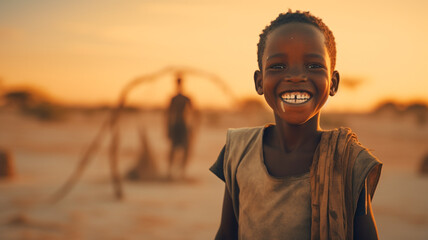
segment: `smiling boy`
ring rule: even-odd
[[[221,224],[215,239],[377,239],[377,231],[371,207],[371,201],[380,175],[381,163],[368,150],[361,146],[350,129],[344,128],[327,131],[322,130],[320,126],[320,111],[330,95],[334,96],[337,92],[340,80],[339,72],[335,71],[336,51],[334,37],[332,33],[322,21],[308,12],[290,12],[282,14],[263,30],[258,46],[258,60],[259,70],[255,71],[254,80],[256,90],[259,95],[263,95],[274,114],[276,124],[270,124],[263,127],[234,129],[228,131],[226,143],[217,160],[210,170],[225,182],[225,188]]]

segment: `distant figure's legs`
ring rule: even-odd
[[[181,178],[184,179],[186,174],[186,169],[188,164],[189,156],[189,146],[187,145],[188,146],[183,146],[183,152],[182,157],[180,162],[181,174]]]
[[[171,147],[168,158],[168,179],[173,179],[174,171],[175,173],[174,168],[175,168],[179,171],[178,175],[179,173],[180,178],[185,178],[185,174],[188,162],[189,156],[189,148],[186,146],[171,146]]]
[[[171,145],[168,158],[168,170],[167,177],[170,181],[172,178],[172,168],[174,160],[175,150],[175,148],[172,143]]]
[[[184,178],[185,174],[185,169],[187,166],[189,155],[189,142],[188,135],[189,135],[187,127],[183,124],[177,124],[170,128],[170,137],[171,143],[170,150],[168,158],[168,179],[173,179],[175,165],[179,170],[180,178]]]

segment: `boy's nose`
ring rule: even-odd
[[[307,80],[307,76],[305,72],[301,69],[297,67],[293,68],[291,68],[286,74],[284,78],[285,81],[294,82],[298,82],[305,81]]]

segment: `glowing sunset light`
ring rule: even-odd
[[[155,72],[167,66],[187,66],[213,73],[221,77],[238,97],[254,97],[253,74],[257,67],[256,56],[256,46],[261,29],[280,13],[289,10],[307,10],[324,19],[335,35],[338,49],[337,66],[343,81],[336,96],[328,102],[328,109],[363,111],[371,108],[385,98],[403,101],[418,99],[428,101],[428,70],[427,49],[428,34],[426,30],[428,1],[399,2],[395,1],[363,1],[353,5],[338,1],[247,1],[243,2],[190,0],[184,1],[107,1],[102,3],[94,1],[62,1],[45,0],[41,1],[0,1],[0,74],[3,86],[31,85],[42,89],[63,102],[83,104],[114,103],[122,87],[137,77]],[[218,87],[208,81],[190,76],[184,83],[185,91],[194,98],[198,106],[230,106],[231,102]],[[132,102],[153,105],[164,105],[174,91],[173,76],[166,76],[153,83],[143,86],[130,95]]]

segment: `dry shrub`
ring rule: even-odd
[[[419,168],[419,172],[423,175],[424,175],[428,176],[428,153],[426,153],[424,157],[423,157]]]
[[[416,102],[411,104],[410,104],[405,108],[403,112],[407,115],[413,115],[415,118],[417,124],[421,126],[424,125],[426,125],[428,122],[428,106],[424,103],[420,102]]]
[[[15,175],[14,160],[12,155],[10,152],[10,151],[0,149],[0,179],[3,178],[10,178],[14,176]]]
[[[373,114],[379,116],[388,116],[393,117],[398,119],[403,118],[409,116],[415,120],[415,122],[418,126],[422,126],[428,124],[428,103],[421,101],[417,101],[406,103],[397,102],[389,100],[390,101],[383,101],[374,109]]]
[[[146,132],[140,131],[140,149],[136,164],[129,170],[126,176],[129,180],[138,181],[148,181],[155,180],[159,179],[159,172],[154,158],[153,157],[152,150],[147,140]]]
[[[38,91],[30,89],[19,89],[17,90],[11,90],[7,92],[1,96],[1,100],[5,103],[5,107],[15,109],[19,111],[26,116],[33,117],[39,120],[45,121],[60,120],[65,118],[66,112],[66,108],[54,103],[44,94]]]
[[[392,115],[396,117],[397,116],[401,115],[402,112],[404,108],[403,104],[390,100],[386,100],[378,104],[377,108],[376,106],[372,113],[376,115]]]

